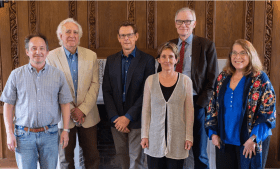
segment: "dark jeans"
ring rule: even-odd
[[[147,158],[148,168],[151,169],[183,169],[184,159],[176,160],[178,159],[172,159],[164,157],[160,158],[152,157],[148,155],[147,154]]]
[[[243,150],[244,146],[238,146],[226,144],[225,146],[225,150],[224,152],[220,151],[216,146],[216,168],[219,169],[225,169],[223,168],[232,169],[254,169],[258,168],[264,169],[265,167],[266,162],[268,153],[270,140],[270,136],[268,136],[262,145],[262,167],[254,167],[254,164],[252,164],[253,160],[255,160],[253,155],[252,159],[246,158],[243,155]]]
[[[197,169],[209,169],[209,162],[207,154],[207,136],[204,125],[205,119],[205,108],[203,108],[195,104],[197,100],[198,96],[194,96],[193,98],[194,104],[194,118],[193,135],[194,139],[193,140],[193,147],[192,147],[194,158],[194,168]]]
[[[100,161],[99,154],[97,147],[97,125],[95,125],[95,126],[87,128],[80,127],[76,127],[76,125],[74,128],[70,129],[68,146],[64,149],[61,148],[61,144],[59,147],[59,154],[60,168],[63,169],[75,169],[74,164],[74,150],[76,146],[76,132],[78,135],[79,144],[83,151],[84,162],[85,166],[86,169],[98,169]],[[63,130],[61,128],[60,130],[60,135]]]

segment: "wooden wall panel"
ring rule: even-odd
[[[143,23],[146,23],[147,17],[146,19],[146,15],[144,15],[146,12],[147,7],[147,3],[144,1],[136,1],[135,4],[135,10],[134,8],[135,14],[135,22],[138,29],[139,36],[138,40],[136,44],[139,49],[146,49],[147,43],[147,30],[145,26],[143,26]]]
[[[19,64],[20,66],[28,63],[29,61],[28,57],[26,54],[25,49],[24,40],[27,35],[32,33],[36,33],[36,27],[34,28],[35,25],[32,26],[34,32],[28,31],[31,30],[30,24],[26,24],[30,22],[29,18],[32,16],[28,15],[18,15],[18,39],[19,59]],[[17,9],[19,14],[24,13],[28,14],[29,13],[29,9],[30,3],[27,1],[20,1],[16,3],[21,7]]]
[[[82,46],[88,48],[88,16],[87,12],[83,12],[87,10],[87,8],[88,2],[86,1],[78,1],[77,4],[77,19],[78,23],[82,26],[83,31],[83,35],[80,42],[80,46]]]
[[[48,38],[50,50],[54,49],[60,46],[56,35],[56,31],[57,27],[61,21],[67,18],[68,18],[69,5],[67,1],[38,1],[39,5],[39,20],[40,18],[39,28],[40,32],[46,36]]]
[[[236,39],[239,39],[244,38],[244,33],[245,11],[245,3],[241,1],[216,1],[216,22],[215,33],[216,31],[215,41],[218,57],[219,58],[227,58],[230,51],[229,51],[231,46]]]
[[[206,10],[199,10],[202,9],[206,9],[206,1],[197,1],[193,2],[195,3],[196,21],[197,23],[196,26],[195,31],[195,35],[203,37],[206,37]]]
[[[127,2],[123,1],[119,2],[110,1],[110,2],[101,1],[99,2],[98,3],[98,20],[97,27],[98,31],[99,47],[101,49],[116,48],[121,49],[117,38],[118,28],[121,22],[125,21],[127,18]]]

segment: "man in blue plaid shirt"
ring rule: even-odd
[[[36,169],[38,160],[40,164],[40,168],[45,169],[55,169],[57,164],[58,154],[58,129],[57,124],[61,119],[61,110],[64,124],[64,130],[60,138],[60,144],[63,144],[63,149],[67,146],[69,138],[68,137],[68,127],[70,116],[70,108],[69,103],[73,100],[66,80],[62,71],[49,65],[45,62],[48,52],[48,43],[46,38],[42,35],[30,35],[25,40],[26,53],[29,58],[29,63],[12,71],[8,79],[0,100],[5,103],[4,106],[4,119],[7,137],[7,143],[9,150],[14,151],[19,169]],[[15,116],[13,121],[13,111],[15,108]],[[15,129],[13,134],[13,122],[15,125]]]

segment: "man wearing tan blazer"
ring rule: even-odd
[[[100,118],[96,103],[99,89],[98,66],[97,57],[96,53],[88,49],[78,46],[82,35],[82,28],[78,23],[71,18],[68,18],[60,23],[57,29],[57,36],[60,42],[61,47],[55,49],[49,52],[47,59],[47,62],[51,65],[58,68],[64,72],[66,78],[72,94],[73,101],[70,105],[71,113],[71,119],[69,125],[69,142],[67,148],[63,149],[60,146],[59,151],[60,169],[74,169],[74,151],[76,144],[76,133],[78,134],[79,144],[83,151],[83,155],[86,169],[98,169],[99,163],[100,162],[99,155],[97,148],[97,125],[100,120]],[[59,122],[59,127],[63,127]],[[59,132],[63,132],[62,128]]]

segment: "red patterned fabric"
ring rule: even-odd
[[[176,71],[180,73],[182,73],[183,63],[184,59],[185,47],[185,43],[187,42],[183,41],[182,44],[180,52],[180,60],[176,66]]]

